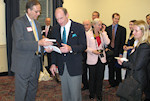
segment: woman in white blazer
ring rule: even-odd
[[[102,21],[99,21],[101,20],[97,18],[92,22],[93,26],[93,30],[87,33],[86,32],[87,42],[87,50],[86,48],[87,55],[87,61],[86,61],[89,66],[89,89],[90,93],[89,98],[91,99],[95,99],[93,98],[97,97],[97,101],[102,101],[102,89],[104,74],[106,59],[106,55],[104,49],[105,51],[104,47],[110,43],[110,39],[108,38],[107,33],[104,29],[105,26],[102,25]]]

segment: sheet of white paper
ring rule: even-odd
[[[44,48],[52,48],[53,50],[54,51],[59,53],[62,54],[62,53],[58,47],[49,45],[50,46],[44,46]]]
[[[44,30],[42,30],[41,33],[42,34],[46,31]]]
[[[121,59],[123,61],[127,61],[129,60],[125,58],[115,57],[113,58],[117,59]]]
[[[45,41],[57,42],[56,41],[56,39],[45,39]]]

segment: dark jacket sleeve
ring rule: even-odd
[[[125,62],[124,61],[123,66],[127,66],[133,70],[133,77],[143,86],[141,87],[145,87],[145,86],[147,83],[147,76],[146,72],[147,74],[146,70],[150,61],[150,45],[149,45],[145,43],[143,44],[142,44],[135,50],[135,54],[134,52],[129,59],[129,62]]]
[[[126,37],[126,28],[122,27],[122,30],[120,34],[121,34],[121,37],[120,37],[122,41],[121,42],[120,44],[122,48],[120,48],[119,53],[119,54],[123,54],[123,50],[124,52],[123,47],[125,43]]]

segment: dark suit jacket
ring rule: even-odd
[[[126,28],[125,28],[122,26],[118,25],[115,37],[115,41],[114,52],[114,56],[119,56],[119,54],[123,54],[123,45],[125,44],[126,36]],[[112,25],[111,25],[107,27],[106,30],[107,33],[110,40],[112,40]],[[110,43],[108,47],[109,48],[111,48],[110,44],[112,43]]]
[[[71,76],[81,75],[82,73],[82,53],[86,48],[86,40],[85,31],[83,25],[80,24],[75,22],[71,21],[71,25],[68,37],[67,45],[71,46],[73,53],[61,54],[54,52],[50,53],[52,54],[52,64],[54,64],[58,66],[59,74],[62,75],[64,70],[64,62],[66,62],[67,68],[70,75]],[[52,38],[55,38],[58,42],[60,45],[62,42],[61,38],[61,34],[60,30],[62,28],[58,25],[57,25],[53,27],[52,32]]]
[[[12,28],[13,45],[12,52],[12,62],[11,69],[12,71],[17,73],[26,74],[26,75],[31,73],[31,71],[34,59],[35,53],[38,48],[38,43],[35,39],[31,26],[29,20],[28,20],[26,15],[24,15],[24,16],[16,18],[13,23]],[[42,38],[41,33],[41,27],[39,23],[35,20],[35,23],[37,28],[39,39],[41,39]],[[41,47],[41,52],[43,52],[43,47]]]
[[[149,67],[150,69],[149,65],[150,67],[149,62],[150,64],[150,44],[142,43],[144,44],[142,44],[137,48],[135,50],[129,57],[129,61],[127,62],[123,62],[123,66],[127,68],[129,68],[129,70],[127,71],[129,71],[127,76],[132,74],[130,74],[130,69],[133,69],[133,77],[140,83],[142,88],[144,89],[146,87],[149,73],[148,70]]]
[[[50,25],[48,33],[47,38],[51,38],[50,37],[52,33],[51,34],[52,29],[52,25],[51,27]],[[40,27],[43,29],[41,30],[45,30],[45,26]],[[45,33],[44,31],[42,35],[46,36],[45,35]]]

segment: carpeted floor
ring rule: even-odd
[[[39,82],[39,84],[37,93],[36,97],[36,101],[62,101],[61,89],[61,85],[55,81],[55,79],[51,81],[43,81]],[[14,82],[14,77],[12,76],[0,76],[0,101],[14,101],[14,93],[15,89]],[[119,101],[119,98],[115,95],[117,88],[106,88],[107,85],[108,87],[108,81],[104,81],[103,94],[103,101]],[[89,91],[87,90],[83,91],[82,92],[82,100],[85,101],[91,101],[89,98]],[[96,101],[97,100],[92,100],[92,101]]]
[[[36,101],[62,101],[61,88],[60,83],[58,83],[54,80],[50,81],[43,81],[39,82],[38,91],[36,97]],[[1,76],[0,79],[0,101],[14,101],[14,93],[15,89],[14,82],[14,77],[12,76]],[[116,92],[116,88],[105,89],[105,85],[106,86],[108,85],[108,81],[104,81],[103,94],[103,101],[119,101],[118,97],[116,97],[115,92]],[[83,91],[82,92],[82,97],[83,101],[90,101],[89,98],[89,91],[87,90]]]

